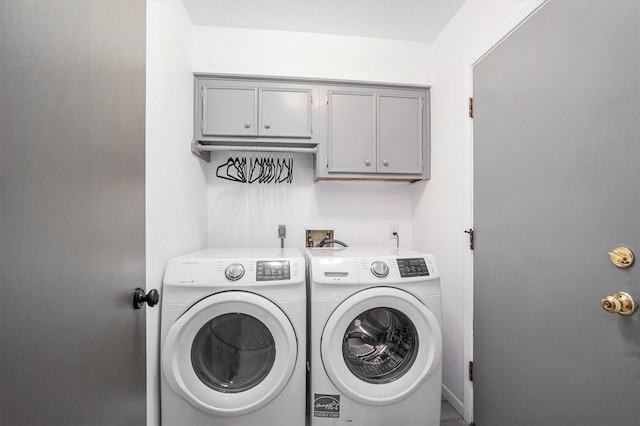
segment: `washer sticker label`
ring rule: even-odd
[[[313,413],[314,417],[339,418],[340,414],[340,395],[314,394],[314,404]]]

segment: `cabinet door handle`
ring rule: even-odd
[[[247,129],[251,127],[251,123],[249,122],[245,122],[244,125],[245,129],[246,127]]]
[[[384,160],[383,163],[384,166],[388,166],[389,164],[388,160]]]
[[[270,127],[270,123],[268,122],[266,123],[265,123],[264,127],[267,129],[271,128]]]
[[[371,163],[369,159],[365,159],[364,163],[365,163],[366,166],[370,166]]]

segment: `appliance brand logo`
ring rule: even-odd
[[[340,414],[340,395],[336,395],[314,394],[314,402],[313,413],[314,417],[339,418]]]

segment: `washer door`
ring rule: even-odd
[[[177,320],[169,330],[162,351],[162,369],[171,388],[198,409],[211,414],[227,416],[241,415],[257,410],[272,401],[282,390],[292,376],[297,356],[297,340],[292,324],[280,308],[268,299],[252,293],[240,291],[228,291],[209,296],[196,303]]]
[[[361,291],[346,299],[330,316],[323,331],[321,343],[322,361],[326,372],[333,383],[344,395],[365,404],[378,405],[390,404],[409,396],[438,366],[441,358],[442,340],[439,322],[435,315],[413,295],[399,289],[386,287],[377,287]]]

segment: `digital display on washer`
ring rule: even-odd
[[[401,277],[404,278],[408,277],[425,276],[429,276],[429,272],[424,258],[407,258],[403,259],[397,259],[397,262]]]
[[[256,267],[256,280],[259,281],[286,280],[290,280],[290,261],[286,260],[280,260],[278,261],[258,261]]]

